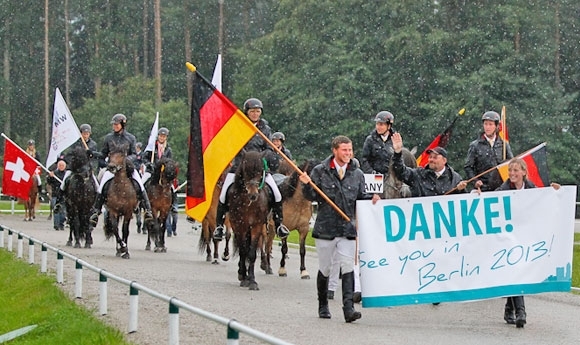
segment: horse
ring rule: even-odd
[[[178,163],[169,158],[161,158],[155,165],[151,178],[147,181],[146,190],[151,206],[154,221],[146,223],[144,228],[148,228],[148,234],[147,243],[145,249],[151,251],[151,240],[155,243],[154,252],[168,252],[165,243],[166,221],[172,205],[172,188],[173,180],[177,177],[178,167]]]
[[[220,241],[213,240],[213,233],[216,227],[216,223],[217,207],[220,193],[227,173],[227,168],[221,175],[213,191],[212,202],[208,211],[201,224],[202,226],[202,233],[199,239],[198,246],[200,252],[206,251],[206,261],[215,264],[219,264],[218,260],[219,256],[218,252]],[[226,231],[225,238],[225,247],[222,256],[222,261],[227,261],[230,259],[229,248],[229,242],[231,238],[231,226],[229,220],[229,216],[227,216],[224,225]],[[213,261],[212,258],[212,250],[211,245],[213,241]]]
[[[310,276],[305,266],[306,243],[306,238],[310,230],[310,222],[312,218],[313,210],[312,202],[306,199],[302,193],[303,185],[299,179],[299,173],[291,168],[290,164],[283,160],[280,165],[279,172],[286,171],[287,177],[278,173],[275,177],[283,199],[283,213],[284,225],[291,230],[297,230],[299,234],[300,272],[301,279],[310,279]],[[268,273],[269,260],[272,249],[274,234],[274,227],[273,220],[270,218],[265,247],[267,262],[263,264],[262,268]],[[287,238],[281,240],[281,254],[280,267],[277,274],[281,277],[287,277],[287,272],[285,265],[288,249]],[[300,170],[309,174],[319,161],[311,159],[304,161],[300,167]]]
[[[40,178],[37,172],[32,177],[32,185],[30,188],[27,199],[21,199],[20,202],[23,203],[25,212],[24,221],[32,221],[35,217],[35,211],[38,200],[39,188],[39,180]]]
[[[70,166],[71,174],[67,181],[64,191],[64,197],[70,229],[69,237],[66,246],[73,246],[73,235],[75,240],[74,247],[81,248],[81,241],[85,241],[84,248],[90,248],[93,243],[92,234],[92,228],[89,224],[89,220],[91,213],[91,209],[94,203],[97,192],[97,187],[95,178],[93,175],[91,166],[85,150],[81,145],[72,150]]]
[[[129,226],[134,210],[138,205],[137,193],[131,179],[127,174],[127,159],[124,147],[113,147],[109,155],[109,160],[107,168],[110,172],[114,173],[114,177],[106,183],[110,183],[105,204],[106,210],[104,218],[104,231],[107,240],[114,236],[116,240],[116,255],[126,259],[131,258],[128,249]],[[119,235],[119,223],[123,217],[122,226],[122,236]]]
[[[270,207],[269,202],[271,193],[265,182],[267,166],[262,153],[252,151],[244,153],[241,163],[236,172],[234,182],[230,187],[227,194],[230,222],[235,237],[234,246],[234,253],[239,253],[238,278],[241,287],[247,287],[251,290],[260,290],[255,279],[254,266],[260,241],[265,232]]]
[[[389,169],[388,174],[383,176],[383,193],[382,197],[385,199],[408,198],[413,196],[413,192],[410,187],[396,177],[393,168],[393,161],[392,158],[389,165]],[[414,155],[416,148],[409,150],[406,148],[402,148],[402,157],[404,164],[408,167],[413,168],[417,167],[416,159]]]

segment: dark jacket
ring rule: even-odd
[[[508,179],[499,187],[496,189],[497,191],[504,190],[511,190],[516,189],[515,185]],[[524,180],[524,189],[535,188],[536,188],[535,184],[529,180],[525,179],[527,180]]]
[[[167,158],[172,159],[172,150],[168,143],[167,142],[161,158]],[[150,151],[146,151],[143,155],[143,159],[142,164],[146,164],[151,162],[151,156],[152,152]],[[153,162],[154,164],[158,161],[160,160],[158,153],[158,142],[156,141],[154,148],[155,151],[153,157],[154,157]]]
[[[413,196],[432,196],[443,195],[452,189],[456,187],[458,183],[462,181],[462,177],[447,164],[446,165],[443,174],[437,178],[435,171],[431,170],[427,165],[425,168],[420,167],[414,168],[405,167],[401,153],[395,153],[393,156],[393,168],[396,176],[411,187],[413,191]],[[455,189],[452,194],[466,192],[466,189],[460,190]],[[414,195],[418,193],[420,195]]]
[[[493,148],[490,146],[483,134],[478,139],[473,141],[470,143],[464,167],[465,172],[468,180],[479,174],[496,166],[503,162],[503,141],[497,134]],[[492,171],[478,178],[483,182],[481,189],[483,191],[492,191],[498,188],[503,182],[496,168],[492,170]],[[513,154],[509,143],[506,143],[506,160],[513,158]]]
[[[63,193],[64,192],[60,189],[61,183],[60,181],[62,181],[66,172],[66,169],[62,171],[61,171],[57,169],[53,170],[55,177],[48,175],[46,179],[47,184],[49,184],[52,188],[53,197],[59,197],[61,193]],[[57,180],[57,179],[57,178],[61,180]]]
[[[389,136],[385,142],[375,130],[369,135],[367,136],[363,145],[361,164],[362,164],[361,169],[366,173],[372,173],[374,172],[384,174],[388,174],[390,162],[394,153],[391,137],[392,131],[390,131]]]
[[[99,163],[100,167],[105,167],[107,163],[103,160],[108,157],[114,146],[121,146],[125,147],[126,151],[127,159],[131,161],[136,160],[136,140],[135,136],[123,129],[122,131],[118,132],[114,132],[107,134],[104,140],[103,146],[101,150],[101,155]]]
[[[229,171],[233,173],[236,171],[241,162],[244,152],[255,151],[259,152],[263,152],[267,150],[273,152],[271,147],[269,145],[259,134],[255,134],[242,149],[236,156],[233,161],[233,164]],[[269,139],[271,138],[272,132],[271,128],[269,126],[267,121],[261,118],[256,124],[256,127]]]
[[[318,201],[318,210],[312,236],[316,238],[331,240],[337,237],[345,237],[349,239],[356,239],[357,233],[354,224],[356,200],[361,199],[371,199],[372,195],[366,193],[365,188],[364,173],[359,169],[349,163],[342,180],[339,179],[334,163],[333,156],[329,156],[320,164],[314,167],[310,175],[312,182],[322,190],[352,221],[348,222],[309,185],[304,185],[303,194],[309,201]]]
[[[90,151],[90,156],[89,154],[90,160],[91,168],[94,169],[98,167],[98,158],[100,154],[97,150],[97,143],[90,137],[86,143],[89,151]],[[68,165],[70,164],[75,151],[77,147],[81,147],[86,150],[86,149],[83,143],[83,138],[81,137],[67,149],[64,158]]]

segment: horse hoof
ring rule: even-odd
[[[85,244],[84,248],[91,249],[91,244],[89,243],[85,243]]]
[[[214,265],[219,265],[219,261],[217,260],[213,260],[212,263]],[[212,260],[207,260],[210,261]]]
[[[224,261],[228,261],[230,258],[229,254],[228,256],[222,256],[222,260]]]
[[[259,289],[258,284],[255,282],[254,282],[250,284],[249,289],[249,290],[254,291],[258,291]]]
[[[305,270],[301,272],[301,279],[308,280],[306,279],[310,279],[310,277],[309,273]]]
[[[150,245],[146,245],[145,249],[146,251],[150,251],[151,250],[151,246]]]
[[[264,263],[263,262],[260,266],[261,269],[266,272],[268,271],[268,266]]]
[[[238,280],[243,283],[244,279],[244,277],[240,274],[238,274]],[[242,286],[241,283],[240,286]]]
[[[81,248],[81,247],[80,243],[75,243],[74,248]]]
[[[247,280],[242,280],[240,284],[240,287],[250,287],[250,282]]]
[[[122,256],[121,255],[121,254],[118,250],[116,253],[117,258],[118,257]]]
[[[278,272],[279,277],[287,277],[287,270],[284,268],[280,268]]]
[[[167,249],[168,248],[164,247],[162,248],[161,249],[162,254],[163,253],[167,253]]]
[[[68,247],[72,246],[72,241],[67,241],[66,244],[66,246],[70,246]]]
[[[130,259],[130,255],[129,252],[124,253],[121,257],[121,258],[126,259]]]
[[[212,257],[209,255],[207,255],[206,258],[206,262],[211,262],[212,261]]]
[[[265,270],[265,274],[268,275],[272,275],[273,273],[273,269],[272,271],[271,267],[269,267]]]

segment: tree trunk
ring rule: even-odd
[[[560,64],[560,50],[561,44],[560,19],[560,5],[559,1],[555,1],[555,41],[554,64],[555,82],[555,86],[558,90],[562,88],[561,82],[560,69],[561,69]]]
[[[70,41],[69,32],[69,19],[68,0],[64,0],[64,4],[65,36],[65,97],[66,103],[70,105],[71,104],[70,99],[70,50],[69,39]]]
[[[185,59],[187,62],[191,62],[192,56],[191,36],[190,25],[188,18],[190,17],[190,9],[188,5],[189,0],[184,0],[183,3],[185,16],[184,14],[184,37]],[[192,85],[193,75],[186,70],[185,69],[186,77],[187,89],[188,105],[191,106],[192,98]]]
[[[45,117],[44,128],[44,142],[48,148],[50,144],[50,133],[49,135],[51,121],[50,120],[49,108],[50,104],[49,99],[49,0],[45,0],[44,18],[45,22],[44,54],[44,108]]]
[[[148,0],[143,0],[143,22],[142,26],[143,36],[143,75],[146,79],[148,76],[148,40],[149,42],[148,34],[149,30],[148,29]]]
[[[160,0],[154,0],[154,14],[155,54],[155,77],[154,75],[155,81],[156,95],[155,104],[158,108],[162,100],[162,87],[161,78],[162,74],[161,70],[162,56],[162,48],[161,25],[161,21],[160,16],[161,8]]]

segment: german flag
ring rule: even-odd
[[[425,167],[428,163],[429,154],[428,151],[438,146],[445,148],[447,145],[449,140],[452,133],[453,128],[458,118],[459,117],[455,117],[452,123],[430,143],[420,156],[416,160],[417,166],[421,167]]]
[[[538,187],[544,187],[550,185],[549,173],[547,163],[547,151],[546,144],[545,142],[517,156],[517,158],[521,158],[526,162],[528,173],[527,178],[531,181]],[[499,164],[497,168],[504,182],[509,178],[508,166],[509,161]]]
[[[186,204],[186,214],[200,222],[204,219],[210,207],[214,189],[220,176],[237,154],[258,130],[242,111],[218,90],[204,77],[194,69],[190,129],[187,181]]]

